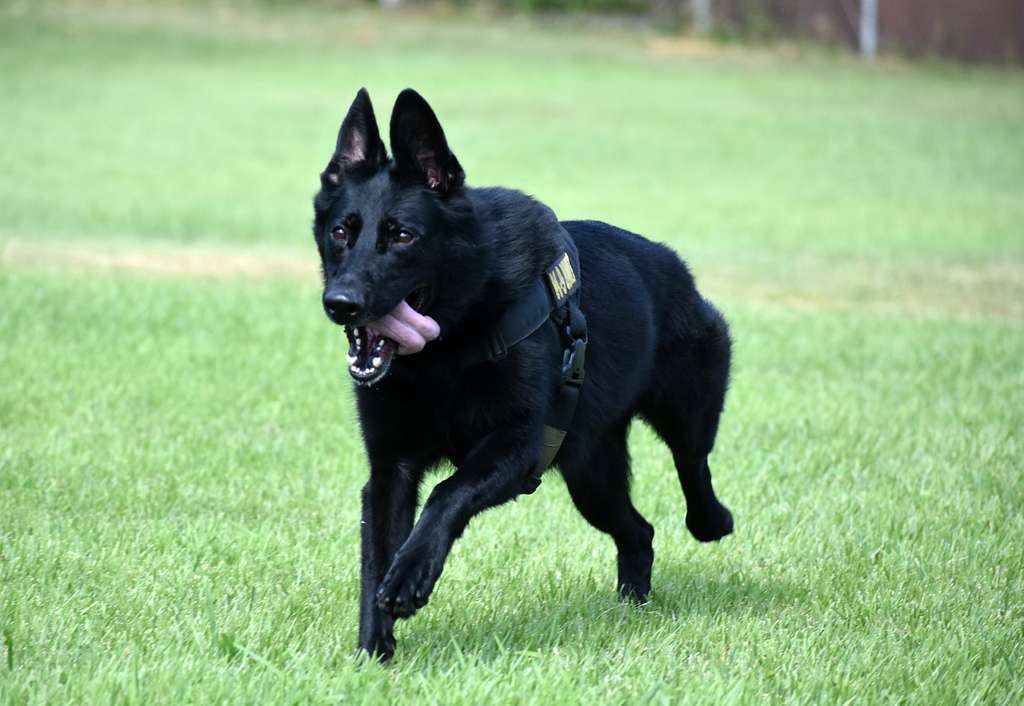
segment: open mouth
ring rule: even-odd
[[[358,384],[371,385],[381,379],[387,374],[398,346],[394,341],[378,334],[370,326],[350,327],[346,326],[345,330],[349,343],[348,361],[350,374]]]
[[[380,332],[375,326],[375,321],[362,326],[346,326],[345,331],[349,342],[348,369],[351,376],[359,385],[372,385],[384,378],[389,371],[395,356],[399,351],[399,343]],[[420,287],[407,297],[405,301],[417,312],[422,314],[428,300],[428,288]]]

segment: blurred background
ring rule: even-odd
[[[0,176],[0,234],[10,241],[8,259],[23,242],[80,242],[259,246],[307,252],[308,203],[347,105],[360,85],[369,89],[383,124],[399,89],[414,86],[436,107],[473,185],[502,184],[524,189],[550,204],[562,218],[598,217],[679,245],[710,273],[752,286],[751,275],[788,270],[809,259],[806,276],[872,262],[866,269],[943,256],[981,260],[1021,249],[1022,72],[1020,68],[1024,4],[1009,1],[689,0],[648,4],[634,0],[526,0],[489,3],[393,1],[378,3],[112,0],[4,0],[0,17],[5,168]],[[918,275],[876,277],[878,288],[890,286]],[[799,286],[787,275],[763,288]],[[964,296],[938,293],[951,306],[963,306]],[[993,294],[988,269],[984,289],[966,300]],[[994,306],[1017,306],[996,295]]]
[[[722,40],[812,40],[855,49],[872,58],[880,49],[917,57],[946,57],[965,61],[1018,62],[1024,57],[1024,6],[1014,0],[609,0],[509,0],[475,3],[463,0],[454,4],[464,7],[480,4],[498,10],[540,13],[566,12],[615,14],[670,32],[688,32],[713,36]],[[418,0],[381,0],[381,7],[414,6]]]

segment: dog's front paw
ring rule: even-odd
[[[423,550],[403,551],[398,554],[376,593],[377,604],[381,610],[395,618],[408,618],[427,603],[440,572],[440,562],[434,561],[432,553],[428,548]]]

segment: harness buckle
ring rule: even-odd
[[[565,384],[580,387],[584,380],[584,371],[587,340],[584,338],[573,340],[571,344],[566,349],[563,356],[563,364],[562,373]]]
[[[492,360],[502,360],[507,356],[508,350],[503,337],[498,329],[492,329],[488,337],[488,345]]]

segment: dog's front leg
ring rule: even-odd
[[[401,547],[377,592],[377,605],[393,618],[409,617],[427,602],[454,541],[460,536],[472,517],[484,510],[512,499],[520,493],[538,458],[542,426],[533,420],[492,432],[474,447],[454,474],[435,487],[409,537]]]
[[[376,592],[398,549],[409,535],[414,517],[419,473],[400,463],[373,464],[369,480],[362,490],[360,614],[358,649],[385,661],[393,654],[395,646],[393,631],[394,618],[380,610],[376,603]]]

